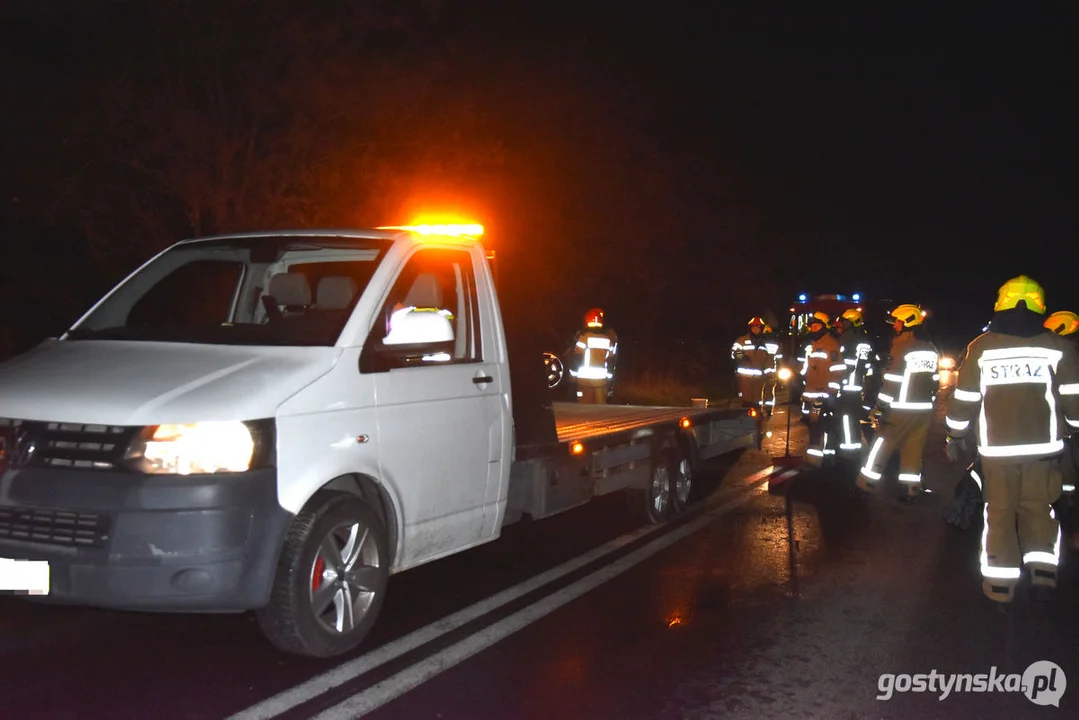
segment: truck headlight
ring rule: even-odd
[[[125,460],[137,471],[153,474],[207,474],[223,472],[243,472],[251,469],[256,453],[257,438],[248,425],[242,422],[203,422],[191,424],[165,424],[146,427],[135,437],[125,454]]]

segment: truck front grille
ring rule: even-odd
[[[29,466],[82,469],[118,469],[121,465],[122,457],[137,428],[87,424],[51,422],[9,421],[3,427],[5,460],[13,467]]]
[[[109,516],[89,512],[39,508],[19,508],[5,507],[0,509],[0,538],[32,543],[78,547],[100,548],[107,542],[109,527]]]

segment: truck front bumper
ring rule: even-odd
[[[260,607],[267,603],[281,545],[292,516],[277,503],[276,470],[267,469],[237,474],[169,476],[93,470],[28,467],[4,472],[0,479],[0,559],[43,560],[49,562],[50,588],[43,601],[112,609],[190,612],[237,612]]]

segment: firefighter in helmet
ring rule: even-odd
[[[600,308],[591,308],[584,318],[585,328],[576,334],[574,343],[572,367],[569,372],[575,381],[578,402],[594,404],[606,404],[610,387],[614,374],[618,340],[614,330],[605,326],[604,311]]]
[[[1057,516],[1069,538],[1069,546],[1073,549],[1079,549],[1079,530],[1075,525],[1075,491],[1079,478],[1079,435],[1073,434],[1065,439],[1065,448],[1060,459],[1060,468],[1062,476],[1063,494],[1059,502],[1054,506],[1057,512]],[[1070,311],[1058,311],[1049,315],[1044,324],[1045,328],[1074,342],[1079,336],[1079,315]]]
[[[743,406],[762,410],[764,406],[764,391],[767,377],[774,372],[774,351],[769,350],[769,343],[765,335],[766,323],[761,317],[755,316],[748,321],[749,332],[736,340],[732,346],[731,355],[737,366],[736,371],[740,398]]]
[[[1079,329],[1079,315],[1070,311],[1056,311],[1048,316],[1043,325],[1047,329],[1063,337],[1068,337],[1074,340],[1074,335]]]
[[[770,418],[776,403],[776,387],[778,370],[783,357],[780,347],[778,338],[773,328],[766,323],[762,335],[765,348],[771,358],[771,365],[765,369],[765,381],[763,393],[763,402],[765,415]]]
[[[858,457],[862,449],[861,420],[863,416],[863,394],[866,377],[873,374],[872,360],[875,356],[868,334],[864,327],[864,317],[861,309],[847,309],[838,319],[840,353],[846,367],[844,376],[840,382],[836,399],[836,415],[835,430],[839,438],[838,452],[840,458]]]
[[[1028,276],[1020,275],[1005,282],[999,290],[990,329],[970,342],[946,416],[947,450],[951,459],[958,459],[973,430],[982,468],[985,523],[980,552],[984,595],[999,603],[1011,602],[1025,566],[1032,584],[1046,592],[1055,587],[1060,556],[1060,526],[1050,505],[1060,497],[1063,484],[1058,460],[1065,447],[1064,438],[1079,427],[1079,357],[1074,342],[1045,329],[1046,302],[1043,288]]]
[[[874,426],[880,428],[858,477],[858,486],[865,491],[881,480],[883,470],[892,454],[898,449],[900,454],[899,482],[906,490],[906,497],[914,497],[922,491],[921,474],[925,442],[940,384],[939,365],[939,351],[927,336],[924,323],[926,314],[917,304],[901,304],[890,313],[895,334],[892,340],[888,366],[884,370],[881,387],[871,414]]]
[[[807,463],[814,466],[821,466],[825,460],[834,458],[838,442],[833,428],[834,400],[846,368],[839,350],[839,345],[836,335],[832,332],[829,314],[819,310],[808,319],[808,332],[802,357],[797,358],[802,364],[801,374],[803,379],[802,404],[803,420],[809,424],[809,446],[807,450]]]

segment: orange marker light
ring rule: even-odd
[[[680,426],[683,428],[689,428],[692,424],[691,420],[687,417],[683,417],[680,422]]]
[[[402,230],[414,232],[421,235],[438,235],[454,237],[481,237],[484,233],[484,227],[480,224],[422,224],[418,225],[388,226],[380,226],[376,229],[393,230]]]
[[[577,441],[572,443],[570,449],[572,454],[578,455],[584,453],[584,446],[581,442]]]

